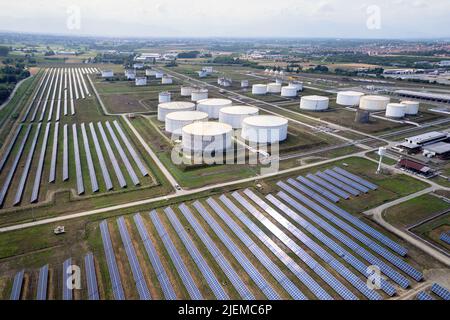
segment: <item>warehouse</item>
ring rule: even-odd
[[[448,139],[447,133],[439,132],[433,131],[435,132],[430,132],[416,136],[412,137],[406,138],[404,143],[400,144],[401,145],[397,146],[411,153],[417,153],[421,151],[423,147],[445,141]]]
[[[437,157],[438,158],[442,160],[446,160],[450,159],[450,143],[443,142],[439,142],[434,144],[428,145],[423,148],[423,155],[429,158]]]
[[[430,178],[434,176],[435,172],[429,167],[423,164],[413,160],[407,159],[401,159],[396,166],[404,170],[412,173],[417,174],[426,178]]]
[[[450,95],[444,94],[433,93],[425,92],[420,92],[405,90],[396,90],[394,93],[399,96],[407,98],[419,99],[437,102],[446,103],[450,103]]]

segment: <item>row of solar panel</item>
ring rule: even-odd
[[[450,291],[446,288],[436,283],[434,283],[431,288],[431,292],[435,295],[441,299],[446,301],[450,300]],[[416,296],[416,299],[425,301],[430,300],[435,300],[435,298],[430,294],[424,291],[420,291]]]
[[[446,232],[442,233],[440,236],[440,240],[450,245],[450,233]]]

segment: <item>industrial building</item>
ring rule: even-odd
[[[426,157],[431,158],[436,157],[442,160],[446,160],[450,159],[450,143],[443,142],[440,142],[433,144],[423,147],[423,155]]]
[[[405,90],[396,90],[394,93],[399,96],[402,97],[415,99],[419,99],[436,102],[445,103],[450,103],[450,95],[444,94],[434,93]]]
[[[416,136],[406,138],[404,143],[400,144],[401,145],[397,146],[411,153],[417,153],[421,151],[425,146],[431,145],[448,140],[448,135],[447,133],[432,131],[434,132],[430,132]]]
[[[397,167],[406,171],[422,176],[426,178],[430,178],[434,176],[435,175],[435,171],[434,171],[429,167],[424,164],[420,163],[420,162],[409,159],[403,158],[405,159],[402,159],[398,162]]]

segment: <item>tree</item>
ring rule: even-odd
[[[0,56],[7,56],[9,53],[10,49],[8,47],[4,46],[0,46]]]

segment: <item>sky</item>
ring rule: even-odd
[[[337,38],[450,38],[450,0],[246,0],[80,0],[0,0],[0,31],[29,32],[51,34],[83,35],[129,37],[314,37]]]

